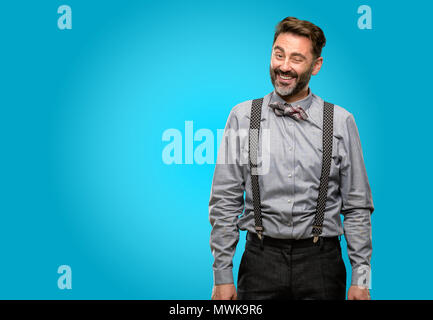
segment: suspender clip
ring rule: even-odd
[[[264,248],[263,242],[264,238],[263,231],[263,227],[259,226],[257,226],[255,227],[257,235],[260,241],[260,247],[262,251]]]
[[[319,241],[320,237],[321,232],[322,234],[322,228],[324,228],[320,225],[314,225],[313,228],[313,243],[315,244]]]

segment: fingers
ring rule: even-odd
[[[370,294],[368,289],[366,288],[354,286],[350,287],[352,288],[349,288],[348,296],[348,300],[371,300]]]
[[[237,300],[237,293],[235,288],[234,285],[218,285],[213,288],[212,295],[212,300]]]
[[[232,299],[233,300],[237,300],[237,292],[235,291],[233,296]]]

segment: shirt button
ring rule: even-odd
[[[291,203],[291,199],[288,199],[287,202],[290,203]]]
[[[294,148],[290,147],[288,149],[289,151],[293,151],[291,150]]]
[[[290,174],[289,172],[288,177],[291,178],[292,176],[291,172]]]

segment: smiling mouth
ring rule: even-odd
[[[279,81],[283,83],[284,84],[289,84],[293,82],[296,78],[291,76],[286,76],[279,74],[278,73],[278,77]]]

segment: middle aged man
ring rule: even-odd
[[[234,106],[228,118],[215,169],[209,205],[209,215],[212,228],[210,243],[215,260],[213,267],[214,277],[213,299],[346,299],[346,271],[342,258],[338,237],[344,233],[352,269],[352,280],[347,299],[369,299],[369,285],[370,263],[372,249],[370,216],[374,208],[358,132],[353,115],[340,106],[329,104],[310,91],[309,82],[311,75],[317,75],[323,63],[321,52],[327,41],[322,30],[310,22],[288,17],[277,24],[272,50],[270,73],[274,90],[262,99],[249,100]],[[239,238],[239,230],[248,230],[246,246],[239,269],[237,292],[234,284],[232,270],[232,260]],[[344,230],[341,222],[340,213],[344,216]]]

